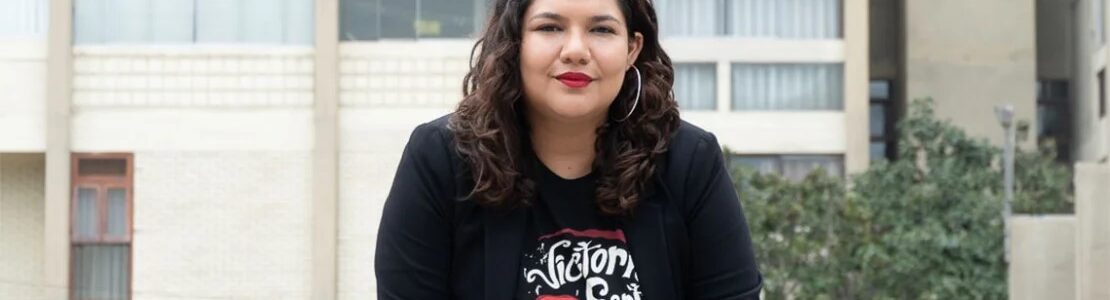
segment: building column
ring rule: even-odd
[[[847,141],[845,152],[845,168],[847,175],[865,171],[869,165],[870,155],[869,107],[870,103],[869,86],[870,79],[869,60],[869,0],[845,0],[843,4],[843,36],[845,48],[844,73],[844,111],[846,118]]]
[[[315,21],[314,131],[312,216],[312,287],[312,299],[337,299],[337,261],[338,145],[338,28],[338,0],[315,0]]]
[[[46,148],[45,162],[44,221],[44,272],[43,277],[45,299],[68,299],[70,240],[69,232],[70,220],[70,115],[71,109],[73,65],[72,36],[72,16],[73,0],[50,0],[49,5],[49,14],[47,43],[46,100],[45,134]]]

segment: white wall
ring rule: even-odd
[[[43,265],[44,179],[45,160],[42,154],[8,154],[0,154],[0,299],[43,299],[42,280]]]
[[[46,50],[44,42],[0,42],[0,79],[0,114],[0,152],[45,152],[45,113],[46,94]]]
[[[340,45],[340,87],[339,162],[338,281],[338,294],[340,299],[363,299],[376,294],[373,266],[374,248],[382,207],[390,189],[403,149],[413,129],[418,125],[449,113],[461,97],[462,78],[468,68],[467,59],[472,42],[460,40],[418,42],[344,43]]]
[[[86,46],[76,48],[71,147],[76,152],[134,152],[133,293],[135,299],[229,298],[238,299],[309,299],[311,275],[311,179],[313,127],[313,50],[299,47],[144,46]]]
[[[308,299],[311,269],[310,240],[311,156],[305,152],[257,151],[152,151],[135,153],[134,194],[133,272],[132,293],[135,299]]]

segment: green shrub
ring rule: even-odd
[[[907,115],[899,124],[899,159],[891,162],[879,162],[849,180],[850,189],[842,179],[828,177],[823,171],[815,171],[800,182],[791,182],[774,175],[763,175],[746,168],[734,169],[733,177],[750,225],[758,262],[766,279],[765,294],[770,299],[1006,299],[1006,265],[1003,255],[1002,186],[998,163],[1001,151],[984,140],[969,137],[961,129],[934,117],[932,100],[917,100],[912,103]],[[1071,211],[1070,172],[1055,162],[1053,153],[1044,150],[1017,154],[1015,211],[1027,213],[1067,213]]]

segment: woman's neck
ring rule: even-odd
[[[532,113],[529,117],[529,123],[531,128],[530,137],[533,150],[541,162],[554,173],[560,177],[567,179],[573,179],[583,177],[591,172],[593,161],[596,155],[595,145],[597,137],[597,129],[600,125],[601,119],[592,122],[574,121],[563,121],[540,117]]]

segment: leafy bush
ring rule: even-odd
[[[1006,267],[1003,255],[1002,192],[1001,173],[997,168],[1001,151],[984,140],[969,137],[961,129],[935,117],[931,100],[913,101],[907,117],[899,123],[899,161],[874,163],[868,170],[853,177],[849,189],[841,179],[828,177],[823,171],[815,171],[800,182],[791,182],[774,175],[763,175],[746,168],[734,169],[733,177],[750,224],[758,262],[766,279],[765,292],[768,299],[1006,299]],[[1071,212],[1070,171],[1056,163],[1052,152],[1043,150],[1030,153],[1020,152],[1016,158],[1015,211],[1030,213],[1064,213]]]

